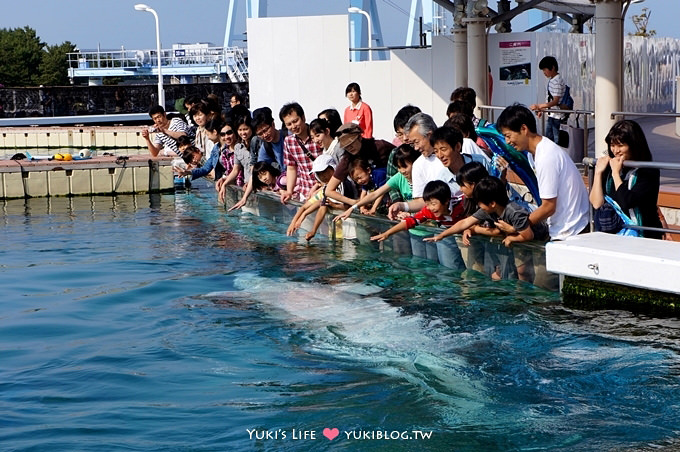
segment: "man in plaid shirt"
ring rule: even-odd
[[[285,203],[295,195],[301,200],[305,200],[311,195],[311,191],[316,183],[314,176],[311,172],[314,159],[322,153],[322,149],[312,141],[308,125],[305,121],[304,109],[297,103],[291,103],[283,106],[279,114],[281,120],[290,133],[285,139],[283,149],[287,178],[287,189],[280,192],[281,202]]]

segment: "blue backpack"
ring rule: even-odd
[[[574,106],[574,100],[572,97],[570,93],[570,87],[567,85],[565,85],[565,90],[563,95],[561,99],[560,100],[559,108],[565,110],[573,110]]]

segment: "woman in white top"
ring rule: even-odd
[[[195,104],[190,110],[190,114],[197,126],[196,134],[194,144],[202,152],[204,157],[208,158],[211,151],[216,143],[210,140],[206,131],[205,126],[208,121],[214,119],[215,115],[211,110],[206,102],[201,101]]]
[[[334,138],[331,132],[329,123],[324,119],[316,118],[310,124],[310,132],[312,139],[317,145],[323,149],[323,153],[333,156],[337,162],[339,161],[345,151],[340,145],[337,138]]]

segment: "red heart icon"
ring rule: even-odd
[[[324,436],[330,440],[332,440],[338,436],[339,434],[339,429],[337,428],[330,429],[328,428],[324,428],[323,433]]]

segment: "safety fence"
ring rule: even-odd
[[[150,107],[157,103],[157,86],[154,82],[144,85],[82,86],[6,88],[0,89],[0,118],[42,117],[134,113],[147,113]],[[224,110],[228,110],[230,97],[237,92],[247,101],[248,97],[249,83],[236,83],[169,84],[165,86],[166,103],[165,108],[169,111],[175,110],[175,102],[191,95],[197,95],[204,98],[211,94],[216,95]]]

